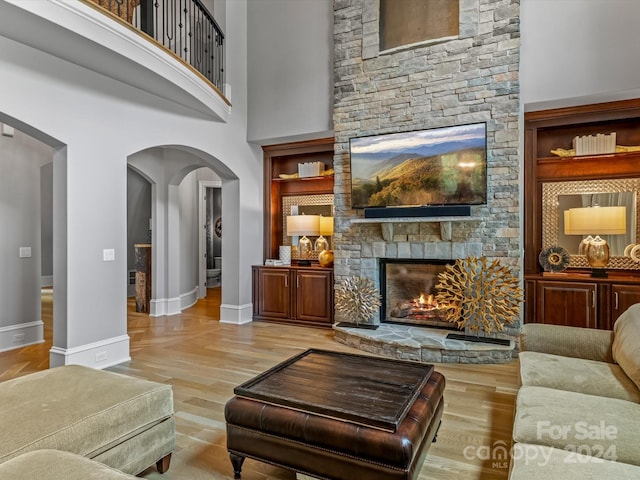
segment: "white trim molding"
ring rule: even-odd
[[[36,344],[44,342],[43,331],[43,322],[39,320],[36,321],[0,327],[0,352],[11,350],[29,345]]]
[[[183,310],[192,306],[198,301],[198,286],[195,286],[192,290],[182,294],[178,297],[166,299],[152,299],[150,302],[150,317],[168,316],[180,314]]]
[[[239,325],[253,322],[252,319],[253,304],[238,305],[222,304],[220,307],[220,323],[226,323]]]
[[[150,317],[156,317],[165,315],[167,316],[176,315],[181,313],[181,296],[172,298],[164,299],[152,299],[150,302]]]
[[[198,285],[195,288],[188,292],[180,295],[180,306],[181,310],[187,309],[192,306],[197,302],[198,298]]]
[[[129,335],[123,335],[101,341],[66,349],[53,346],[50,351],[50,368],[58,366],[73,364],[77,364],[99,369],[102,369],[131,360],[129,352],[130,340]]]

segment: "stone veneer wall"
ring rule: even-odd
[[[428,258],[445,259],[483,255],[512,266],[513,272],[519,276],[521,262],[519,154],[519,0],[460,0],[460,33],[457,39],[387,52],[378,52],[378,30],[379,0],[334,0],[334,34],[335,228],[334,243],[336,284],[351,275],[365,276],[378,282],[378,258]],[[354,137],[480,122],[487,122],[488,172],[488,205],[471,207],[472,221],[453,222],[450,237],[441,234],[439,222],[394,222],[391,229],[376,223],[355,223],[353,219],[362,219],[362,211],[350,209],[350,179],[349,138]],[[514,325],[510,333],[517,333],[520,325]]]

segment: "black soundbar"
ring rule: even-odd
[[[437,217],[460,216],[470,216],[472,208],[468,205],[440,205],[438,206],[397,207],[382,207],[378,208],[372,207],[364,209],[364,218],[390,218],[413,217]]]

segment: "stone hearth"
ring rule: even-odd
[[[515,342],[511,337],[509,346],[459,340],[447,339],[446,335],[452,331],[438,329],[383,323],[375,330],[362,328],[334,326],[334,339],[339,342],[366,352],[373,353],[384,357],[432,363],[506,363],[512,360],[515,353]]]

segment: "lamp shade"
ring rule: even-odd
[[[564,215],[564,231],[566,235],[585,235],[626,234],[626,207],[622,206],[613,206],[611,207],[596,207],[574,208],[565,210]]]
[[[318,235],[320,230],[320,215],[295,215],[293,216],[287,216],[287,235],[291,236]]]
[[[334,217],[328,217],[320,216],[320,227],[319,231],[320,235],[332,236],[334,231]]]

